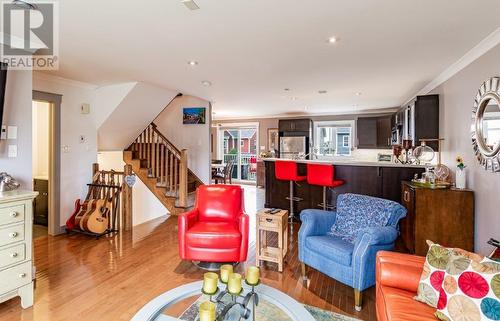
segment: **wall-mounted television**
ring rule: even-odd
[[[3,63],[0,62],[0,127],[3,123],[3,115],[4,107],[5,93],[7,78],[7,64]]]

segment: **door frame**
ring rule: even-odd
[[[256,149],[256,157],[258,157],[260,150],[260,122],[234,122],[236,123],[230,122],[232,123],[220,123],[217,127],[217,158],[224,160],[224,148],[222,143],[221,145],[221,140],[223,136],[222,133],[224,129],[236,129],[240,130],[246,128],[256,128],[256,140],[257,144]],[[238,182],[254,182],[249,180],[241,180],[241,138],[239,134],[237,142],[238,146],[238,161],[237,165],[238,171],[238,178],[232,180]]]
[[[49,103],[49,172],[48,191],[49,195],[48,200],[48,206],[49,210],[48,217],[48,235],[57,235],[65,232],[61,229],[60,214],[60,173],[61,153],[60,149],[61,141],[61,109],[62,95],[56,94],[33,90],[32,95],[32,101],[37,101]]]

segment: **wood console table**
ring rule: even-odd
[[[288,226],[288,211],[282,210],[275,214],[271,214],[265,213],[266,209],[257,212],[257,223],[256,252],[256,265],[260,266],[261,261],[267,261],[277,263],[279,272],[283,272],[283,262],[287,252]],[[277,237],[277,245],[275,239],[270,237],[268,239],[268,233],[274,233]]]

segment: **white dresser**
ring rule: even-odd
[[[39,193],[31,191],[16,190],[7,192],[0,192],[0,302],[8,300],[16,296],[21,296],[21,307],[27,308],[33,305],[33,277],[32,250],[33,238],[32,240],[33,220],[33,200]]]

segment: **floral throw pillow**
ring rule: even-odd
[[[425,303],[432,307],[437,308],[443,292],[443,284],[445,272],[451,255],[451,249],[443,247],[438,244],[431,244],[428,251],[419,284],[415,300]]]
[[[479,262],[467,257],[456,251],[452,250],[445,274],[441,292],[435,315],[441,320],[446,321],[465,321],[500,320],[500,263],[494,261],[486,258]]]

